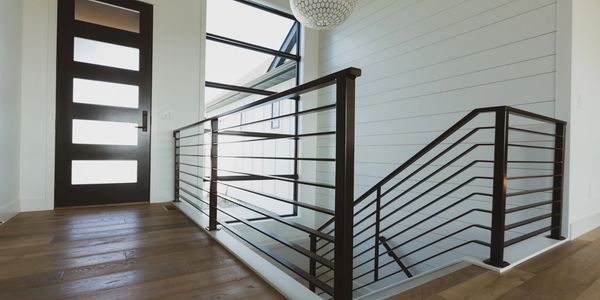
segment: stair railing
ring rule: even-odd
[[[175,202],[185,202],[208,218],[208,231],[223,228],[255,248],[269,258],[300,277],[310,285],[337,299],[352,299],[353,223],[355,96],[355,80],[361,73],[360,69],[349,68],[279,93],[252,89],[240,91],[245,93],[267,95],[264,99],[175,130],[173,134],[175,141],[175,174],[174,178]],[[337,230],[325,233],[288,217],[280,215],[251,201],[252,197],[281,202],[318,214],[332,217]],[[247,144],[266,142],[276,140],[295,140],[293,157],[259,155],[255,156],[225,154],[232,146],[237,149]],[[333,282],[326,282],[314,276],[314,269],[308,270],[273,250],[266,243],[239,229],[237,225],[242,225],[255,234],[273,241],[307,258],[312,266],[324,266],[335,274]],[[278,161],[294,161],[293,174],[266,174],[225,167],[225,162],[232,159]],[[238,114],[255,110],[279,101],[295,100],[295,112],[248,121],[242,120],[235,124],[224,126],[222,121]],[[336,145],[335,157],[299,157],[298,140],[309,137],[333,137]],[[301,180],[297,170],[299,161],[309,161],[335,164],[335,183]],[[335,111],[335,130],[304,133],[299,131],[298,117]],[[282,234],[276,230],[300,232],[307,235],[313,242],[318,238],[338,245],[333,254],[335,260],[327,259],[317,254],[313,247],[307,249],[300,243]],[[298,185],[336,191],[334,209],[318,204],[313,204],[298,200]],[[264,180],[282,182],[295,186],[292,199],[250,188],[240,182],[256,182]],[[335,103],[327,104],[301,110],[301,99],[305,94],[333,86],[335,93]],[[284,134],[268,132],[257,129],[256,125],[286,119],[294,118],[293,132]],[[261,218],[246,218],[227,208],[231,206],[251,212]],[[230,188],[248,197],[234,197],[225,193]],[[277,222],[278,226],[269,227],[256,220]]]
[[[562,205],[564,166],[565,122],[511,107],[502,106],[477,109],[467,115],[355,200],[354,205],[354,263],[353,292],[402,273],[407,277],[413,277],[410,270],[438,257],[472,244],[489,248],[489,257],[485,262],[495,267],[504,267],[508,265],[504,258],[505,248],[549,231],[551,239],[561,239]],[[452,246],[436,250],[434,247],[473,229],[487,231],[487,239],[469,239]],[[507,191],[508,183],[534,179],[551,179],[551,186]],[[323,258],[335,259],[329,255],[338,247],[315,236],[310,247]],[[487,221],[481,224],[473,223],[441,236],[435,231],[458,225],[473,214],[485,214]],[[510,165],[533,165],[550,165],[551,169],[536,169],[522,168],[532,172],[552,172],[548,174],[509,175]],[[507,200],[533,194],[552,197],[552,199],[523,204],[512,203],[507,208]],[[549,157],[545,154],[529,154],[527,159],[509,159],[509,151],[515,156],[522,155],[512,149],[523,149],[550,152],[552,158],[548,160],[537,160],[540,156]],[[512,122],[512,117],[550,125],[552,130],[531,130]],[[465,208],[461,213],[452,212],[477,197],[488,199],[489,208]],[[450,182],[470,173],[474,168],[491,167],[490,176],[471,176],[467,179],[456,182]],[[481,115],[492,115],[492,126],[477,126],[471,129],[465,127]],[[519,142],[509,140],[512,132],[526,135],[548,137],[552,140],[538,141],[531,139]],[[516,214],[550,206],[549,212],[529,217],[512,218]],[[463,166],[457,167],[456,163],[466,160],[476,152],[490,154],[491,159],[474,159]],[[465,196],[454,196],[478,182],[485,182],[484,186],[476,185],[481,191],[469,193]],[[311,268],[312,274],[325,280],[330,272],[320,267]],[[336,224],[331,219],[318,228],[319,231],[334,232]],[[478,133],[484,136],[494,137],[492,141],[467,143]],[[425,199],[451,183],[457,185],[430,200]],[[531,229],[526,227],[549,219],[549,225]],[[469,131],[452,142],[448,143],[449,138],[465,130]],[[433,225],[428,223],[449,214],[441,224]],[[417,188],[428,183],[432,186],[421,192],[416,192]],[[506,238],[506,232],[519,228],[521,233],[511,232],[512,237]],[[422,232],[412,236],[408,233],[420,227]],[[540,146],[535,142],[550,142],[553,146]],[[395,253],[409,246],[413,249],[400,254]],[[420,258],[409,264],[404,261],[416,256]],[[431,242],[420,242],[421,247],[414,244],[427,237]],[[381,258],[389,255],[392,260],[382,263]],[[416,163],[429,155],[433,157],[420,164]],[[389,271],[391,265],[398,265],[397,271]],[[431,179],[442,175],[442,179],[436,182]],[[507,216],[514,220],[507,225]],[[523,126],[543,126],[536,123]],[[416,182],[406,187],[402,186],[412,181]],[[458,168],[454,173],[449,168]],[[364,257],[371,252],[373,257]],[[407,197],[412,193],[418,196]],[[384,268],[388,270],[382,275]],[[413,220],[424,215],[421,219]]]

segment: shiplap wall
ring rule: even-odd
[[[363,69],[363,75],[357,80],[355,193],[357,197],[473,109],[486,106],[508,105],[550,116],[555,116],[556,0],[361,0],[352,16],[342,26],[320,33],[320,76],[351,66]],[[425,264],[422,271],[465,254],[485,256],[487,250],[475,247]],[[318,145],[320,156],[330,156],[333,152],[333,141],[323,139]],[[332,169],[324,166],[317,171],[323,181],[332,180]],[[331,101],[335,93],[330,89],[321,91],[319,97],[324,102]],[[535,141],[528,137],[514,135],[515,140],[526,140],[537,145],[553,145],[544,140]],[[326,130],[332,126],[331,116],[320,119],[319,130]],[[516,200],[517,204],[543,200],[543,195]],[[533,174],[539,169],[525,167],[513,174]],[[515,190],[547,184],[538,182],[525,185],[512,185]],[[484,231],[457,240],[463,241],[475,237],[486,239]],[[518,230],[522,232],[544,225],[540,223]],[[516,154],[512,157],[538,157],[527,153]],[[482,140],[492,135],[483,133],[475,140]],[[476,207],[475,200],[464,205],[469,208]],[[330,199],[331,194],[321,193],[319,197]],[[522,121],[523,126],[537,125]],[[484,217],[473,216],[471,222]],[[425,224],[421,230],[434,226]],[[490,186],[484,182],[477,185]],[[427,186],[416,191],[424,191]],[[483,171],[480,175],[490,174]]]

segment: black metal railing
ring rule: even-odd
[[[175,201],[186,202],[208,217],[209,222],[208,231],[223,228],[254,247],[268,257],[297,275],[308,284],[339,300],[352,298],[352,291],[346,287],[352,286],[352,245],[353,227],[352,220],[354,177],[354,98],[355,80],[360,74],[360,69],[350,68],[276,94],[248,89],[245,93],[266,95],[266,98],[184,127],[174,131],[175,145]],[[299,142],[310,138],[330,138],[335,141],[336,149],[335,157],[300,157]],[[274,242],[282,245],[315,264],[333,271],[335,279],[331,282],[325,282],[317,278],[308,265],[300,265],[268,246]],[[320,182],[304,179],[298,175],[302,162],[332,164],[335,171],[335,182]],[[334,112],[335,131],[302,132],[299,125],[302,117]],[[335,260],[325,258],[291,238],[285,231],[305,236],[311,240],[320,239],[339,245],[334,254]],[[238,154],[235,149],[252,148],[259,144],[263,147],[273,147],[267,143],[276,141],[288,141],[288,156],[273,154]],[[329,206],[318,203],[315,199],[302,199],[301,186],[335,191],[335,203]],[[266,105],[291,100],[293,109],[277,116],[256,114],[256,118],[247,119],[254,112],[261,112]],[[280,174],[268,172],[266,167],[258,171],[231,161],[246,162],[279,162],[282,170]],[[269,192],[251,186],[260,182],[275,182],[288,187],[288,197]],[[314,219],[319,216],[333,217],[337,230],[327,233],[312,228]],[[335,102],[323,104],[308,94],[327,88],[335,88]],[[276,202],[291,206],[295,212],[302,208],[303,213],[282,214],[270,208],[268,203]],[[260,125],[283,120],[291,120],[287,132],[275,131]],[[312,223],[303,221],[302,216],[313,216]],[[278,225],[272,226],[265,220]]]
[[[562,239],[561,233],[565,132],[565,122],[514,108],[503,106],[477,109],[467,115],[399,167],[357,198],[354,203],[353,292],[401,274],[406,278],[414,276],[412,271],[432,260],[470,246],[489,248],[489,257],[485,262],[496,267],[505,267],[504,251],[508,247],[549,231],[551,239]],[[314,236],[311,242],[312,251],[328,259],[335,259],[331,255],[338,246]],[[311,273],[329,283],[331,271],[312,263]],[[334,232],[336,224],[331,219],[318,228],[319,231]],[[518,187],[510,187],[509,183],[545,179],[549,181],[522,184]],[[468,202],[479,197],[486,207],[473,208]],[[511,203],[507,200],[541,194],[531,201],[523,200]],[[473,221],[465,221],[477,214],[484,215]],[[550,168],[531,168],[530,165],[546,165]],[[541,151],[547,153],[519,153],[524,151]],[[465,234],[476,229],[484,233]],[[479,235],[487,238],[470,238]],[[550,198],[537,200],[540,196]]]
[[[487,253],[485,262],[496,267],[506,266],[504,249],[549,231],[551,239],[561,239],[562,203],[564,166],[565,122],[506,106],[483,108],[473,110],[393,171],[354,199],[354,147],[355,81],[361,70],[350,68],[276,94],[251,90],[243,92],[263,94],[266,98],[179,129],[175,131],[175,199],[189,204],[208,217],[208,231],[224,228],[298,276],[312,291],[327,298],[350,299],[365,288],[411,277],[436,264],[435,260],[475,249],[478,254]],[[335,145],[335,157],[304,157],[299,145],[307,139],[332,139]],[[303,163],[329,164],[335,175],[327,181],[299,175]],[[288,155],[238,152],[231,149],[246,149],[277,141],[289,141]],[[260,114],[253,119],[243,115],[278,101],[291,101],[291,110],[276,116]],[[305,117],[332,120],[335,130],[304,132],[300,125],[306,123]],[[289,193],[269,192],[257,185],[272,181],[288,187]],[[261,125],[288,119],[292,121],[286,131],[274,131]],[[335,101],[327,102],[311,93],[328,88],[335,88]],[[257,170],[254,165],[244,166],[244,162],[277,162],[283,166]],[[268,203],[279,203],[293,207],[293,213],[286,214],[272,209]],[[295,259],[272,248],[274,242],[302,258]],[[290,232],[307,240],[308,245],[291,237]],[[314,225],[318,220],[328,220],[320,226]],[[314,189],[307,193],[302,192],[303,188]]]

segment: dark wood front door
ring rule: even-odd
[[[152,59],[152,6],[142,2],[127,0],[58,0],[57,92],[55,183],[55,207],[143,202],[149,202],[150,166],[150,134]]]

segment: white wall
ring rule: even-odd
[[[172,130],[199,119],[203,114],[203,105],[200,101],[201,83],[202,16],[203,6],[201,1],[181,0],[174,6],[172,1],[162,0],[147,1],[154,4],[153,108],[152,119],[151,166],[151,202],[171,201],[173,196],[173,161]],[[22,203],[22,210],[27,211],[52,209],[54,205],[54,145],[56,45],[56,0],[25,0],[23,4],[23,61],[21,123],[21,169],[20,196]]]
[[[576,237],[600,225],[600,155],[600,136],[598,132],[600,125],[598,117],[600,113],[600,32],[600,1],[594,0],[574,0],[572,8],[572,93],[570,131],[571,143],[570,166],[570,210],[572,237]]]
[[[21,51],[21,19],[22,4],[20,0],[0,1],[0,67],[0,112],[0,222],[5,222],[20,210],[18,194],[19,178],[19,160],[20,88],[20,79],[21,69],[20,65]]]

